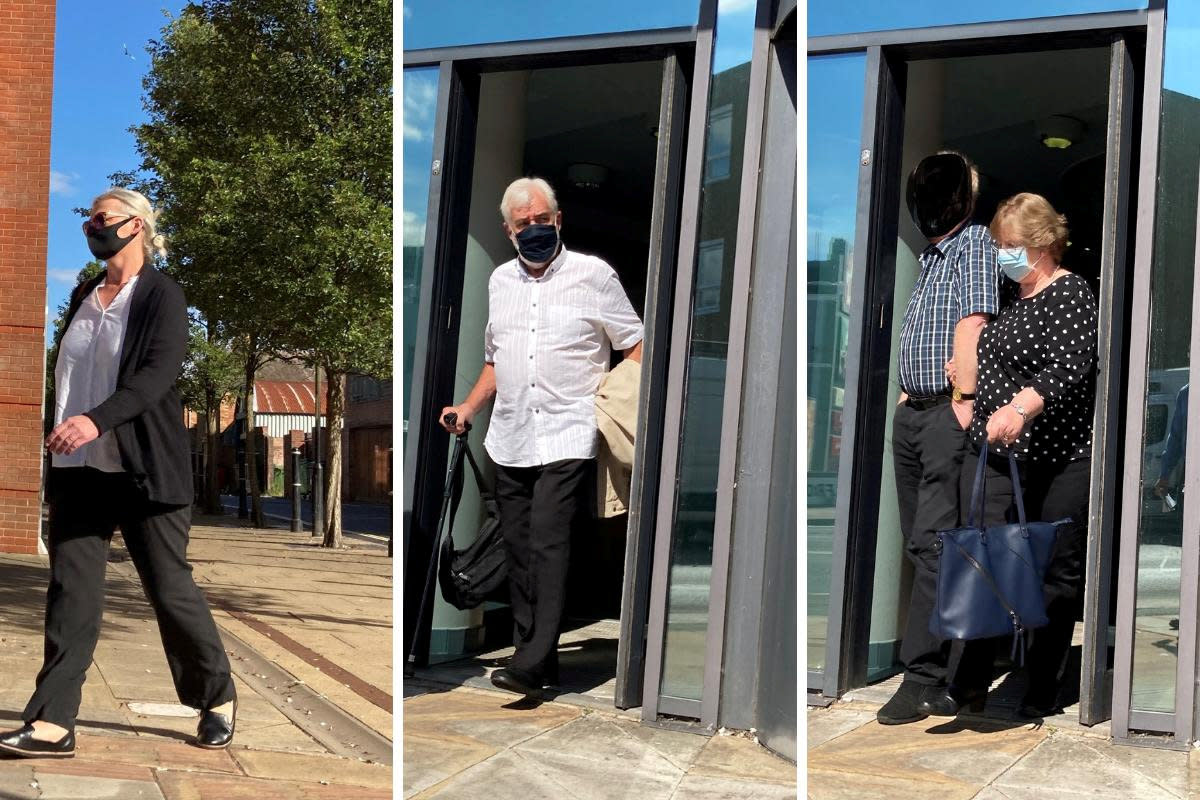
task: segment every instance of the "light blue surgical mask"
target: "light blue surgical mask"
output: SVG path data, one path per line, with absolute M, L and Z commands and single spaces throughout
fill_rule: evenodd
M 1041 261 L 1041 256 L 1032 264 L 1028 264 L 1026 248 L 1022 247 L 998 248 L 997 263 L 1003 271 L 1006 277 L 1015 282 L 1019 282 L 1028 276 L 1033 270 L 1037 263 Z

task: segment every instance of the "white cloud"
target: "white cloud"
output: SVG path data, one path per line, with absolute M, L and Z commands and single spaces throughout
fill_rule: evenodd
M 71 285 L 75 285 L 79 273 L 78 269 L 51 268 L 47 270 L 47 275 L 50 280 Z
M 409 6 L 405 5 L 403 8 L 403 15 L 404 19 L 409 19 L 413 16 L 413 12 Z
M 76 173 L 68 173 L 51 170 L 49 191 L 53 194 L 72 195 L 76 193 L 77 189 L 74 183 L 80 176 Z
M 718 4 L 718 14 L 722 16 L 740 13 L 755 7 L 756 0 L 721 0 Z
M 418 141 L 432 138 L 431 124 L 436 109 L 437 93 L 436 78 L 432 80 L 407 76 L 404 80 L 403 127 L 403 139 Z
M 411 246 L 424 243 L 425 233 L 425 218 L 417 215 L 414 211 L 403 211 L 403 243 L 408 246 Z

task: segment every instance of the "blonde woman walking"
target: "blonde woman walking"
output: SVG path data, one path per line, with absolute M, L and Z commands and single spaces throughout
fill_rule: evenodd
M 101 275 L 78 286 L 71 296 L 55 365 L 54 427 L 45 443 L 53 458 L 45 492 L 50 507 L 49 538 L 50 573 L 45 620 L 44 663 L 18 729 L 0 733 L 0 752 L 29 757 L 69 757 L 75 753 L 74 730 L 85 674 L 92 660 L 101 625 L 107 548 L 118 525 L 153 609 L 178 697 L 183 704 L 202 710 L 195 744 L 210 748 L 226 747 L 233 737 L 236 699 L 229 663 L 206 601 L 193 580 L 186 556 L 193 493 L 189 449 L 176 383 L 189 341 L 186 302 L 180 286 L 153 267 L 153 256 L 165 254 L 163 237 L 154 230 L 157 214 L 144 195 L 126 189 L 111 189 L 95 199 L 82 229 L 92 254 L 107 264 Z

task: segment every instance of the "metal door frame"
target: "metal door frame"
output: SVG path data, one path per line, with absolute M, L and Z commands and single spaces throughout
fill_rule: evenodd
M 879 174 L 898 153 L 888 154 L 887 147 L 895 145 L 896 114 L 890 107 L 903 80 L 899 60 L 1020 52 L 1034 52 L 1111 45 L 1109 36 L 1146 29 L 1152 40 L 1156 15 L 1161 27 L 1161 9 L 1137 10 L 815 37 L 808 39 L 808 56 L 866 52 L 867 69 L 862 132 L 863 158 L 872 166 L 859 177 L 854 273 L 863 277 L 851 295 L 851 325 L 846 360 L 847 387 L 843 409 L 843 452 L 851 455 L 839 464 L 838 497 L 842 498 L 835 519 L 833 558 L 825 669 L 808 673 L 809 689 L 831 699 L 864 682 L 869 634 L 879 500 L 878 471 L 882 451 L 883 411 L 858 399 L 875 396 L 881 370 L 886 382 L 894 272 L 887 268 L 888 243 L 877 227 L 895 216 L 881 213 L 883 204 L 898 204 L 898 182 L 887 185 Z M 1147 74 L 1152 63 L 1161 71 L 1161 40 L 1157 53 L 1147 45 Z M 1147 76 L 1143 116 L 1147 119 L 1152 87 Z M 1141 163 L 1137 183 L 1144 193 L 1147 164 Z M 1139 272 L 1135 264 L 1133 281 L 1148 283 L 1148 273 Z M 882 330 L 886 344 L 880 365 L 878 332 Z M 1143 131 L 1142 150 L 1144 155 L 1149 131 Z M 1143 231 L 1139 223 L 1137 243 L 1144 244 Z M 1144 212 L 1139 200 L 1139 222 Z M 810 702 L 825 702 L 810 695 Z M 1152 138 L 1157 147 L 1157 127 Z
M 436 425 L 436 416 L 453 387 L 457 347 L 456 309 L 461 299 L 467 236 L 442 237 L 439 231 L 466 231 L 470 200 L 480 76 L 487 72 L 656 60 L 664 64 L 664 87 L 671 85 L 671 98 L 663 97 L 660 109 L 660 144 L 647 280 L 646 331 L 656 337 L 672 316 L 659 308 L 673 284 L 674 253 L 679 241 L 679 152 L 667 149 L 687 134 L 679 124 L 687 97 L 687 67 L 699 34 L 696 27 L 676 28 L 406 51 L 403 68 L 437 66 L 440 71 L 425 247 L 420 286 L 417 334 L 409 402 L 411 424 L 404 460 L 403 512 L 406 586 L 423 586 L 446 468 L 448 435 Z M 650 431 L 660 430 L 665 398 L 667 341 L 647 341 L 642 366 L 643 399 L 639 411 L 639 433 L 631 494 L 631 511 L 618 657 L 617 706 L 634 705 L 640 694 L 650 576 L 646 554 L 653 531 L 654 483 L 642 476 L 654 474 L 658 457 Z M 406 651 L 412 635 L 417 597 L 406 605 L 403 640 Z M 432 614 L 421 631 L 418 651 L 422 664 L 427 657 Z

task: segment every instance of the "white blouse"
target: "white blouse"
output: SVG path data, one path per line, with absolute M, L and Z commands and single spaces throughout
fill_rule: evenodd
M 106 309 L 101 306 L 98 295 L 102 282 L 84 299 L 61 340 L 55 368 L 55 403 L 54 426 L 93 408 L 115 393 L 122 345 L 128 322 L 134 286 L 140 276 L 134 276 L 118 293 Z M 106 472 L 124 472 L 117 441 L 111 429 L 69 455 L 54 454 L 51 461 L 54 467 L 90 467 Z
M 485 333 L 485 362 L 494 364 L 497 388 L 485 446 L 494 463 L 512 467 L 539 466 L 566 459 L 594 458 L 597 454 L 596 391 L 610 364 L 611 349 L 628 350 L 643 339 L 643 327 L 612 267 L 599 258 L 563 249 L 539 278 L 532 278 L 516 258 L 493 271 L 489 283 L 489 317 Z

